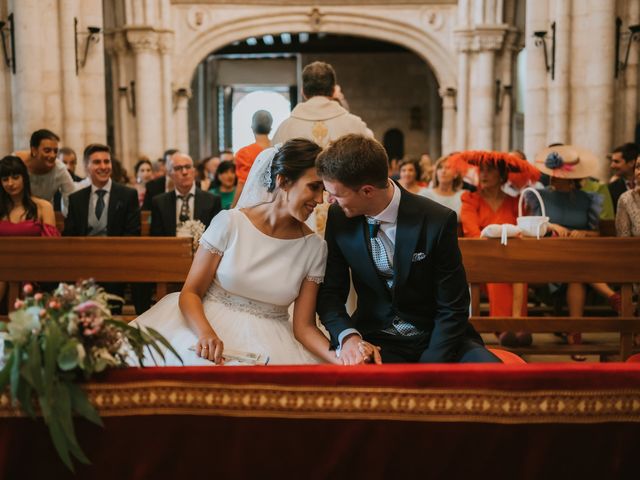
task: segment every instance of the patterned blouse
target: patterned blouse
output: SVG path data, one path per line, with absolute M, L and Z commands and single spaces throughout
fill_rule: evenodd
M 621 237 L 627 237 L 631 236 L 636 237 L 640 237 L 640 191 L 636 189 L 629 190 L 621 195 L 618 202 L 617 212 L 615 221 L 616 225 L 617 235 Z

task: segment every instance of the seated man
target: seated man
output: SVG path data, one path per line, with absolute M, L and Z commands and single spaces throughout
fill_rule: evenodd
M 221 209 L 221 200 L 219 196 L 203 191 L 196 186 L 195 179 L 195 170 L 193 162 L 189 155 L 177 151 L 167 162 L 167 174 L 175 186 L 175 190 L 158 195 L 153 198 L 152 204 L 151 227 L 150 232 L 152 236 L 176 236 L 178 224 L 190 220 L 198 220 L 203 223 L 206 228 L 214 217 Z
M 330 333 L 331 346 L 337 349 L 343 363 L 349 365 L 362 363 L 368 359 L 364 354 L 372 345 L 380 349 L 380 355 L 374 355 L 375 360 L 393 363 L 410 362 L 432 363 L 443 362 L 501 362 L 485 348 L 481 338 L 469 322 L 469 290 L 457 240 L 457 218 L 455 212 L 428 199 L 405 191 L 388 178 L 388 157 L 383 147 L 376 140 L 351 133 L 336 140 L 317 157 L 317 169 L 331 200 L 337 202 L 329 208 L 325 238 L 329 247 L 325 279 L 319 290 L 317 308 L 321 321 Z M 345 307 L 352 277 L 358 298 L 356 311 L 350 317 Z
M 64 236 L 139 236 L 141 232 L 140 212 L 137 193 L 135 189 L 113 182 L 110 177 L 112 169 L 110 150 L 108 146 L 100 144 L 91 144 L 85 148 L 83 157 L 84 165 L 90 181 L 90 185 L 70 195 L 69 200 L 69 211 L 65 221 Z M 110 284 L 104 286 L 108 291 L 122 297 L 124 290 L 124 284 Z M 111 309 L 116 313 L 121 313 L 121 305 Z M 136 292 L 134 288 L 134 302 L 138 310 Z

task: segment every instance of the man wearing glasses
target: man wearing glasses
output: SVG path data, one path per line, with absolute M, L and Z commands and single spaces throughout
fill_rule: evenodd
M 195 179 L 195 172 L 193 161 L 189 155 L 181 152 L 176 152 L 167 161 L 167 174 L 174 184 L 175 190 L 161 194 L 154 197 L 152 203 L 151 228 L 150 232 L 152 236 L 175 236 L 179 226 L 190 220 L 198 220 L 207 228 L 213 217 L 221 210 L 221 200 L 219 196 L 203 191 L 196 186 Z

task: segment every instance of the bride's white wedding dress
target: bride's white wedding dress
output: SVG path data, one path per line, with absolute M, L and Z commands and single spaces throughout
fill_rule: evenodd
M 319 283 L 323 280 L 326 262 L 327 249 L 325 241 L 315 234 L 296 239 L 277 239 L 262 233 L 240 209 L 221 211 L 214 219 L 201 238 L 200 244 L 212 254 L 222 256 L 213 282 L 203 299 L 204 312 L 213 329 L 223 342 L 226 349 L 262 354 L 269 357 L 269 364 L 301 364 L 320 363 L 319 359 L 305 349 L 294 337 L 287 307 L 298 297 L 303 280 L 308 279 Z M 181 356 L 185 365 L 213 365 L 210 361 L 200 358 L 190 349 L 197 341 L 197 337 L 186 323 L 178 306 L 178 292 L 166 296 L 153 307 L 135 320 L 137 324 L 154 328 L 164 335 Z M 166 365 L 182 365 L 172 353 L 166 353 Z

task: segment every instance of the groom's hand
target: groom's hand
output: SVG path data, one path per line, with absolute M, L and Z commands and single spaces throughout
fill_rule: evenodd
M 357 365 L 366 363 L 369 360 L 373 360 L 374 363 L 378 364 L 382 363 L 378 347 L 364 341 L 359 335 L 354 333 L 349 335 L 344 339 L 340 353 L 340 359 L 343 365 Z

